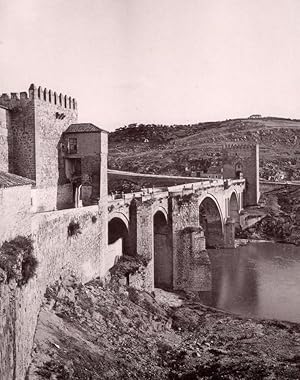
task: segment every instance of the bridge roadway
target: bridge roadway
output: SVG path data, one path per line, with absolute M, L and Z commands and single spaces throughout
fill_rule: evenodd
M 206 179 L 198 182 L 173 186 L 156 188 L 145 188 L 138 192 L 112 195 L 108 195 L 108 228 L 109 244 L 108 255 L 111 263 L 120 255 L 142 256 L 149 262 L 148 267 L 149 285 L 177 289 L 184 289 L 189 282 L 189 288 L 193 287 L 188 279 L 195 279 L 198 275 L 192 275 L 193 270 L 188 270 L 191 266 L 196 268 L 193 255 L 202 251 L 207 247 L 233 247 L 235 227 L 239 224 L 239 217 L 243 207 L 243 193 L 245 189 L 245 179 L 225 180 L 221 179 L 211 180 Z M 192 252 L 188 251 L 193 247 Z M 203 283 L 200 288 L 203 290 Z
M 147 186 L 161 187 L 162 186 L 166 187 L 175 185 L 192 183 L 199 182 L 207 180 L 207 178 L 180 176 L 161 175 L 155 174 L 150 174 L 136 173 L 124 171 L 114 170 L 108 169 L 107 174 L 108 172 L 108 177 L 109 181 L 122 179 L 131 182 L 138 184 L 141 186 L 145 184 Z
M 197 180 L 207 180 L 207 178 L 202 178 L 183 176 L 175 176 L 167 175 L 151 174 L 137 173 L 125 171 L 108 169 L 107 171 L 108 175 L 112 176 L 116 176 L 124 178 L 126 177 L 131 178 L 148 178 L 153 180 L 158 179 L 162 180 L 164 179 L 168 179 L 172 181 L 172 182 L 176 182 L 176 180 L 183 181 L 185 181 L 185 183 L 196 182 L 200 182 Z
M 260 179 L 259 184 L 260 182 L 260 187 L 261 193 L 263 193 L 275 190 L 279 190 L 285 188 L 287 188 L 297 190 L 297 188 L 300 188 L 300 181 L 270 181 L 262 179 Z

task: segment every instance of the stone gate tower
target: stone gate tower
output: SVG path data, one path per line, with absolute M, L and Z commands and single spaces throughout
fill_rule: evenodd
M 66 154 L 63 150 L 63 135 L 72 125 L 76 130 L 78 116 L 76 99 L 39 87 L 32 84 L 27 92 L 4 94 L 0 95 L 0 152 L 1 164 L 0 169 L 33 180 L 35 185 L 32 191 L 32 198 L 33 208 L 37 211 L 45 211 L 63 208 L 67 205 L 72 206 L 74 187 L 66 175 Z M 99 173 L 97 177 L 100 183 L 96 185 L 98 198 L 107 193 L 106 168 L 107 162 L 107 133 L 94 125 L 95 130 L 99 136 L 96 141 L 93 134 L 88 133 L 80 134 L 87 136 L 84 140 L 84 144 L 80 145 L 79 154 L 79 160 L 82 166 L 82 177 L 90 171 L 89 167 L 85 168 L 88 162 L 93 160 L 93 165 L 97 164 Z M 81 132 L 90 132 L 91 123 L 80 124 Z M 95 148 L 95 141 L 99 145 Z
M 223 148 L 223 175 L 224 179 L 231 179 L 243 177 L 246 181 L 246 187 L 244 195 L 244 206 L 257 205 L 260 197 L 259 184 L 259 144 L 248 144 L 228 143 Z

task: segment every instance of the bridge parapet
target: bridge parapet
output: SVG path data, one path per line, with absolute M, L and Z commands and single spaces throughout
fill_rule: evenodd
M 240 185 L 245 184 L 245 179 L 228 179 L 228 183 L 231 185 Z
M 124 204 L 134 199 L 138 199 L 143 202 L 152 199 L 160 199 L 179 195 L 181 196 L 196 193 L 203 190 L 207 190 L 212 188 L 217 189 L 217 188 L 224 189 L 226 185 L 227 189 L 231 186 L 238 185 L 245 185 L 245 179 L 225 179 L 227 180 L 219 179 L 214 180 L 209 180 L 198 182 L 168 187 L 152 188 L 148 188 L 142 189 L 142 191 L 130 193 L 112 194 L 108 196 L 108 203 L 111 204 Z
M 181 185 L 173 186 L 168 188 L 170 196 L 183 195 L 187 195 L 192 193 L 196 193 L 200 191 L 207 190 L 212 188 L 217 189 L 217 188 L 224 189 L 225 185 L 228 187 L 236 185 L 244 185 L 246 180 L 242 179 L 234 180 L 228 179 L 230 180 L 217 179 L 219 180 L 212 180 L 200 182 L 198 182 L 186 185 Z
M 143 202 L 144 202 L 151 199 L 157 199 L 166 198 L 170 195 L 168 191 L 160 191 L 154 190 L 153 192 L 151 188 L 149 189 L 145 189 L 145 191 L 136 192 L 132 193 L 112 194 L 108 196 L 108 203 L 109 205 L 114 204 L 125 204 L 133 200 L 134 199 L 138 199 Z

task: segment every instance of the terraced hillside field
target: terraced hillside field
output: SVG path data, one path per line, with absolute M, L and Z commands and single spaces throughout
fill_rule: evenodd
M 109 135 L 109 168 L 115 169 L 146 173 L 180 175 L 186 175 L 192 171 L 206 170 L 212 166 L 217 166 L 221 164 L 221 150 L 224 143 L 234 142 L 249 143 L 258 143 L 260 146 L 261 176 L 266 179 L 275 180 L 300 180 L 300 120 L 267 117 L 258 119 L 238 119 L 216 122 L 200 123 L 192 125 L 174 125 L 170 126 L 156 125 L 133 124 L 119 129 Z

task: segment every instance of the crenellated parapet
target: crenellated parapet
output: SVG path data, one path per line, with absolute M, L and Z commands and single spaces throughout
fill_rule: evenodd
M 76 99 L 61 93 L 59 93 L 50 89 L 35 86 L 36 85 L 32 84 L 31 85 L 29 89 L 29 94 L 31 98 L 37 99 L 56 105 L 63 107 L 63 108 L 76 110 L 77 108 L 77 103 Z
M 26 104 L 31 100 L 28 92 L 22 92 L 18 93 L 14 92 L 9 94 L 3 92 L 0 96 L 0 105 L 4 106 L 10 109 L 14 108 L 18 106 L 22 106 Z
M 223 154 L 223 158 L 228 157 L 229 159 L 229 157 L 233 158 L 238 157 L 243 158 L 241 157 L 246 157 L 258 155 L 259 147 L 259 145 L 254 143 L 225 143 L 222 148 Z
M 39 86 L 38 87 L 33 84 L 31 84 L 28 92 L 24 91 L 19 93 L 14 92 L 9 94 L 7 93 L 2 93 L 0 96 L 0 105 L 4 106 L 10 109 L 15 107 L 19 105 L 23 105 L 28 102 L 36 99 L 55 105 L 59 106 L 66 109 L 70 109 L 77 110 L 77 103 L 76 99 L 61 93 Z

